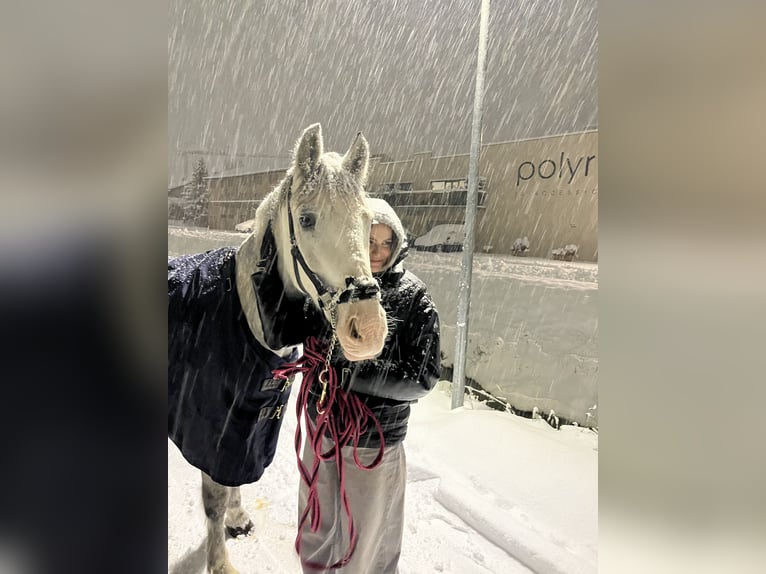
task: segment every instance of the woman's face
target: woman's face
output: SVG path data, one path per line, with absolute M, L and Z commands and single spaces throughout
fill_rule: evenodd
M 372 224 L 370 234 L 370 259 L 371 269 L 373 273 L 382 271 L 391 255 L 393 247 L 393 232 L 391 228 L 384 224 Z

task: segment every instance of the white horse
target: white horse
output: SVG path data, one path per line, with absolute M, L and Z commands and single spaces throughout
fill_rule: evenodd
M 369 263 L 369 232 L 372 216 L 365 203 L 364 185 L 369 161 L 369 149 L 366 139 L 359 132 L 345 155 L 324 151 L 320 124 L 315 124 L 306 129 L 295 147 L 293 163 L 282 182 L 266 197 L 256 212 L 254 230 L 236 252 L 236 285 L 242 307 L 253 335 L 262 346 L 285 360 L 296 346 L 279 347 L 268 331 L 273 328 L 259 315 L 259 295 L 254 287 L 253 275 L 263 264 L 264 242 L 269 242 L 276 251 L 278 271 L 287 298 L 297 300 L 310 298 L 334 328 L 338 342 L 348 360 L 363 360 L 375 357 L 382 350 L 387 332 L 386 319 Z M 241 504 L 239 487 L 219 484 L 203 471 L 202 489 L 203 503 L 207 519 L 207 569 L 212 574 L 238 574 L 229 559 L 225 544 L 225 532 L 248 533 L 253 524 Z

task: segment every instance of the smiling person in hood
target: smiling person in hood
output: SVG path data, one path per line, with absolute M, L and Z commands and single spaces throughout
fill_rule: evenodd
M 370 260 L 373 273 L 379 273 L 392 267 L 400 261 L 399 256 L 403 259 L 407 254 L 406 234 L 401 222 L 391 206 L 385 200 L 374 198 L 368 198 L 367 202 L 374 214 L 370 236 Z
M 372 470 L 361 470 L 354 462 L 354 446 L 342 447 L 345 490 L 353 515 L 354 524 L 358 537 L 355 550 L 349 562 L 342 568 L 325 571 L 360 574 L 392 574 L 396 572 L 402 544 L 406 477 L 406 460 L 402 442 L 406 435 L 411 404 L 431 391 L 440 377 L 440 346 L 438 313 L 424 283 L 401 265 L 408 249 L 404 227 L 391 206 L 382 199 L 368 198 L 367 202 L 374 214 L 370 234 L 370 261 L 373 274 L 381 284 L 381 301 L 388 318 L 389 334 L 381 354 L 376 359 L 351 363 L 338 354 L 332 362 L 343 389 L 365 403 L 382 428 L 384 452 L 382 462 Z M 307 524 L 301 533 L 301 556 L 305 572 L 315 574 L 323 570 L 307 567 L 305 563 L 333 564 L 342 558 L 349 547 L 348 523 L 342 509 L 341 482 L 335 461 L 321 464 L 316 487 L 321 515 L 320 529 L 312 533 Z M 381 447 L 380 436 L 375 425 L 371 423 L 359 438 L 356 454 L 363 464 L 368 465 L 378 456 Z M 308 402 L 309 415 L 316 422 L 320 390 L 314 385 Z M 301 480 L 299 513 L 305 509 L 309 496 L 309 487 Z M 301 460 L 310 469 L 315 455 L 307 440 Z M 333 447 L 332 439 L 324 436 L 322 446 L 325 453 Z

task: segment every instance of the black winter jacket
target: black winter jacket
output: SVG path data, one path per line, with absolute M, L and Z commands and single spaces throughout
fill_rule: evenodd
M 439 318 L 434 304 L 427 292 L 425 284 L 411 272 L 405 270 L 398 264 L 378 276 L 381 286 L 381 301 L 388 318 L 389 331 L 383 351 L 375 360 L 348 362 L 338 352 L 332 362 L 342 380 L 343 388 L 358 395 L 368 406 L 381 424 L 386 446 L 392 446 L 402 441 L 406 435 L 411 404 L 431 391 L 441 375 L 440 358 Z M 359 447 L 377 448 L 379 443 L 377 431 L 373 425 L 362 437 Z M 311 390 L 314 399 L 309 401 L 309 412 L 314 420 L 317 416 L 316 405 L 321 389 L 317 383 Z M 326 338 L 326 332 L 319 335 Z

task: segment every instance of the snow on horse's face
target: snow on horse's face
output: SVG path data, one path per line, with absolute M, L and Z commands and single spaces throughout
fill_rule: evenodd
M 375 286 L 369 260 L 369 235 L 373 213 L 365 206 L 363 185 L 366 179 L 369 156 L 368 144 L 360 132 L 344 156 L 332 152 L 324 153 L 320 124 L 316 124 L 306 129 L 296 146 L 292 168 L 291 207 L 296 242 L 308 266 L 331 291 L 340 291 L 346 288 L 351 278 L 358 287 Z M 347 359 L 354 361 L 373 358 L 382 350 L 387 333 L 386 318 L 378 297 L 338 304 L 336 335 Z M 316 303 L 317 290 L 299 265 L 300 283 Z M 282 240 L 289 239 L 288 210 L 283 208 L 280 215 L 279 229 Z M 294 268 L 291 263 L 286 270 L 294 280 Z M 290 248 L 283 243 L 282 253 L 290 253 Z M 292 261 L 290 257 L 280 259 Z

